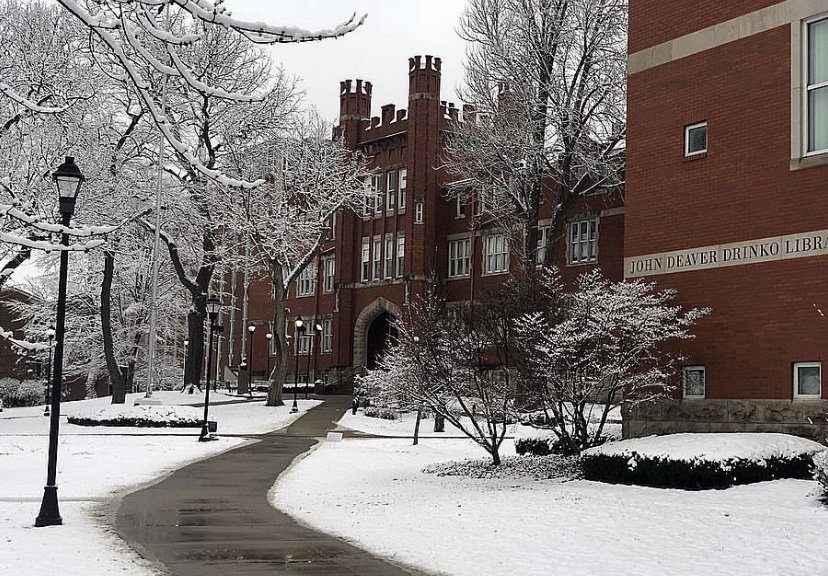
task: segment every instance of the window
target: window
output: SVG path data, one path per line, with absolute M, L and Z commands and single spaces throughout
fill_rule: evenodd
M 303 332 L 302 332 L 297 341 L 297 354 L 302 355 L 308 355 L 310 352 L 310 343 L 311 337 L 307 329 Z
M 690 366 L 682 369 L 682 376 L 683 396 L 686 398 L 704 398 L 705 394 L 705 368 L 702 366 Z
M 400 168 L 398 172 L 399 196 L 399 209 L 402 210 L 406 207 L 407 195 L 407 168 Z
M 382 244 L 381 239 L 375 238 L 373 241 L 373 274 L 372 279 L 377 280 L 381 279 L 381 252 Z
M 383 202 L 383 187 L 384 173 L 379 173 L 374 175 L 374 211 L 376 215 L 382 212 Z
M 570 223 L 569 264 L 580 264 L 597 262 L 597 218 L 593 217 Z
M 448 277 L 452 278 L 468 276 L 470 271 L 470 238 L 464 238 L 464 239 L 449 241 Z
M 325 219 L 324 224 L 328 229 L 327 239 L 330 240 L 335 238 L 337 222 L 336 219 L 336 214 L 334 211 L 329 217 Z
M 536 262 L 538 265 L 542 265 L 545 259 L 546 247 L 551 231 L 551 226 L 538 226 L 538 241 L 536 255 Z
M 399 278 L 403 277 L 404 273 L 405 245 L 405 239 L 404 235 L 398 235 L 397 238 L 396 265 L 396 276 Z
M 493 186 L 488 186 L 479 190 L 477 206 L 476 215 L 480 215 L 486 213 L 495 212 L 504 207 L 507 201 L 507 197 L 504 191 Z
M 459 194 L 456 199 L 456 212 L 455 216 L 458 218 L 462 218 L 466 216 L 465 203 L 465 199 Z
M 806 115 L 807 153 L 828 152 L 828 17 L 807 24 L 806 32 L 807 36 L 806 49 Z
M 297 296 L 305 296 L 313 294 L 315 290 L 316 274 L 316 267 L 315 263 L 311 263 L 306 266 L 304 270 L 300 273 L 297 286 Z
M 388 279 L 392 278 L 394 259 L 394 237 L 386 237 L 385 241 L 384 268 L 384 278 Z
M 393 211 L 395 207 L 396 192 L 397 174 L 396 170 L 391 170 L 386 173 L 386 211 Z
M 333 320 L 330 318 L 325 318 L 322 323 L 323 329 L 322 334 L 321 353 L 332 353 L 333 331 Z
M 330 293 L 334 291 L 335 279 L 335 257 L 331 255 L 323 257 L 324 267 L 323 292 Z
M 699 123 L 685 126 L 684 136 L 685 146 L 685 156 L 689 156 L 703 153 L 707 151 L 707 122 Z
M 415 204 L 415 223 L 423 223 L 424 207 L 422 201 L 416 201 Z
M 508 269 L 508 242 L 505 234 L 491 234 L 483 237 L 484 245 L 484 274 L 494 274 L 506 272 Z
M 794 364 L 794 398 L 810 398 L 817 399 L 821 397 L 821 362 L 801 362 Z
M 370 264 L 370 242 L 368 238 L 363 238 L 362 243 L 362 259 L 361 280 L 364 282 L 369 280 Z
M 372 181 L 371 177 L 365 177 L 363 180 L 363 215 L 367 216 L 370 215 L 374 196 L 374 193 L 372 187 Z

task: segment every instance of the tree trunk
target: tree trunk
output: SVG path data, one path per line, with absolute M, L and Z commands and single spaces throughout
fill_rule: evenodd
M 112 332 L 111 309 L 111 289 L 114 272 L 114 254 L 109 251 L 104 251 L 104 268 L 101 289 L 101 307 L 100 312 L 104 353 L 112 393 L 111 404 L 125 404 L 126 383 L 114 354 L 114 348 Z
M 418 445 L 419 436 L 420 422 L 421 424 L 422 409 L 418 407 L 417 412 L 414 434 L 413 445 Z
M 284 285 L 282 266 L 274 261 L 271 266 L 271 279 L 273 291 L 274 320 L 273 325 L 274 339 L 275 343 L 274 347 L 275 363 L 272 374 L 272 379 L 268 395 L 267 406 L 283 406 L 283 389 L 286 377 L 288 365 L 288 353 L 289 349 L 287 341 L 285 328 L 287 319 L 285 306 L 287 295 L 287 290 Z

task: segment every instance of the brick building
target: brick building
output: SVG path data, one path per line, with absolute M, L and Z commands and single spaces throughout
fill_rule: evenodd
M 826 392 L 821 385 L 822 366 L 828 359 L 828 54 L 828 3 L 823 0 L 745 0 L 726 2 L 711 0 L 629 0 L 628 128 L 624 268 L 626 278 L 644 277 L 677 289 L 683 306 L 712 308 L 711 314 L 696 326 L 697 339 L 681 346 L 688 355 L 680 398 L 625 413 L 625 435 L 687 431 L 783 431 L 825 439 Z
M 380 116 L 372 116 L 372 83 L 363 80 L 345 81 L 340 84 L 340 130 L 349 146 L 370 156 L 372 175 L 366 189 L 366 201 L 361 213 L 346 211 L 338 213 L 331 238 L 312 267 L 290 288 L 287 334 L 294 336 L 293 320 L 300 315 L 308 327 L 321 327 L 299 339 L 298 374 L 294 374 L 296 356 L 289 359 L 288 381 L 319 379 L 331 385 L 343 384 L 346 389 L 354 372 L 373 365 L 386 343 L 394 320 L 403 317 L 405 306 L 415 294 L 422 293 L 430 276 L 435 273 L 446 289 L 449 305 L 467 302 L 502 284 L 519 265 L 502 230 L 476 216 L 476 208 L 447 198 L 446 190 L 452 179 L 440 168 L 443 138 L 454 122 L 462 121 L 462 110 L 440 99 L 441 59 L 417 56 L 408 60 L 409 94 L 407 109 L 396 109 L 392 103 L 381 107 Z M 573 279 L 579 273 L 600 263 L 608 277 L 622 279 L 623 209 L 597 194 L 574 206 L 565 244 L 559 251 L 564 278 Z M 272 315 L 267 287 L 250 283 L 249 312 L 243 317 L 253 319 L 254 324 L 268 324 Z M 266 370 L 265 340 L 257 327 L 254 340 L 253 373 Z M 229 331 L 241 351 L 243 321 Z

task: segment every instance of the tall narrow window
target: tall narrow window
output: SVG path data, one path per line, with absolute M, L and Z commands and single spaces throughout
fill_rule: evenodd
M 370 240 L 367 238 L 363 238 L 362 243 L 362 256 L 361 279 L 364 282 L 369 280 L 370 264 Z
M 322 340 L 321 353 L 328 353 L 332 352 L 333 334 L 333 320 L 330 318 L 325 318 L 322 323 L 323 329 L 322 336 Z
M 508 241 L 505 234 L 491 234 L 484 237 L 484 274 L 493 274 L 502 273 L 508 271 L 508 258 L 509 254 Z
M 324 265 L 324 269 L 323 292 L 330 293 L 334 291 L 335 281 L 335 258 L 333 254 L 325 256 L 323 259 Z
M 399 169 L 398 175 L 399 195 L 399 209 L 401 210 L 405 209 L 406 205 L 407 197 L 407 168 L 404 167 Z
M 415 202 L 415 223 L 423 223 L 424 216 L 424 206 L 421 200 L 420 201 Z
M 703 153 L 707 151 L 707 121 L 695 124 L 685 126 L 685 156 L 690 156 Z
M 546 252 L 546 246 L 550 235 L 551 227 L 549 226 L 538 226 L 538 241 L 536 255 L 536 262 L 539 266 L 544 263 Z
M 807 139 L 807 153 L 828 152 L 828 17 L 807 24 L 807 106 L 807 121 L 806 125 Z
M 570 223 L 569 264 L 577 264 L 592 263 L 597 261 L 597 218 L 594 217 Z
M 373 241 L 373 273 L 372 280 L 381 280 L 381 252 L 382 244 L 381 239 L 375 238 Z
M 315 291 L 316 275 L 316 267 L 315 263 L 309 263 L 299 275 L 297 287 L 297 296 L 305 296 L 313 294 Z
M 403 277 L 404 273 L 405 247 L 405 239 L 404 235 L 399 234 L 397 237 L 396 264 L 396 276 L 399 278 Z
M 465 199 L 462 195 L 458 195 L 456 199 L 456 212 L 455 216 L 458 218 L 463 218 L 466 214 L 466 206 Z
M 817 399 L 821 397 L 821 362 L 801 362 L 794 364 L 794 398 Z
M 470 271 L 470 238 L 449 241 L 448 250 L 448 278 L 454 278 L 468 276 Z
M 384 173 L 379 173 L 374 175 L 374 199 L 375 201 L 374 206 L 374 210 L 375 214 L 381 213 L 383 208 L 383 195 Z
M 397 177 L 397 170 L 391 170 L 386 173 L 386 211 L 393 211 L 395 208 L 396 191 Z
M 705 394 L 705 370 L 704 366 L 690 366 L 682 368 L 683 397 L 687 398 L 704 398 Z
M 371 214 L 374 197 L 374 193 L 372 183 L 372 178 L 369 176 L 363 178 L 363 215 L 367 216 Z
M 384 279 L 392 279 L 394 258 L 394 237 L 387 237 L 385 240 L 384 267 Z

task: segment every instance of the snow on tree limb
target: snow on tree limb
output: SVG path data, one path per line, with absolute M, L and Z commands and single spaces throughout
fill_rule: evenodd
M 13 101 L 21 105 L 29 111 L 40 114 L 58 114 L 66 111 L 69 107 L 68 105 L 59 107 L 50 107 L 42 106 L 20 95 L 7 84 L 0 81 L 0 92 Z

